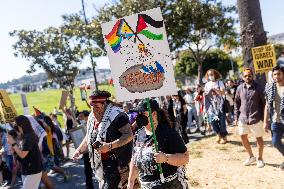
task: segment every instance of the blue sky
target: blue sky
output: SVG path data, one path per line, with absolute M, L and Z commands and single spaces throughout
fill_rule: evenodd
M 21 58 L 17 58 L 13 56 L 14 51 L 12 46 L 16 40 L 8 35 L 10 31 L 22 29 L 30 30 L 34 29 L 41 30 L 50 26 L 59 26 L 62 22 L 61 15 L 77 12 L 81 10 L 81 0 L 5 0 L 0 0 L 0 22 L 1 26 L 0 33 L 0 83 L 20 77 L 25 74 L 29 64 L 27 60 Z M 265 0 L 260 0 L 262 11 L 262 16 L 265 30 L 269 32 L 268 35 L 270 35 L 284 32 L 284 25 L 282 22 L 284 19 L 284 14 L 282 14 L 284 5 L 284 0 L 275 0 L 271 1 Z M 87 7 L 87 16 L 89 17 L 95 14 L 94 7 L 99 7 L 109 0 L 85 0 Z M 109 67 L 107 58 L 97 59 L 98 67 L 101 68 Z M 237 0 L 223 0 L 224 4 L 235 4 Z M 87 62 L 82 65 L 82 67 L 90 66 Z

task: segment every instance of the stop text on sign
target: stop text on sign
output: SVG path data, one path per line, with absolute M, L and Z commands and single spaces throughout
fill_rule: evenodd
M 266 72 L 270 70 L 272 70 L 272 68 L 276 66 L 276 59 L 274 47 L 273 45 L 264 45 L 266 46 L 261 46 L 252 48 L 252 53 L 254 65 L 255 72 L 257 73 L 262 72 Z

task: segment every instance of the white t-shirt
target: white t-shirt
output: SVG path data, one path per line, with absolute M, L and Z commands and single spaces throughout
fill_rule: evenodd
M 188 94 L 188 93 L 183 97 L 185 101 L 187 104 L 188 105 L 190 106 L 194 104 L 194 94 Z
M 221 81 L 216 81 L 212 82 L 214 81 L 210 81 L 206 83 L 204 89 L 206 94 L 208 94 L 211 89 L 225 90 L 225 86 L 223 82 Z

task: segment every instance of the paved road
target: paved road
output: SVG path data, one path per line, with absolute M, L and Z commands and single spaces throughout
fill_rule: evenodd
M 84 167 L 83 160 L 79 160 L 79 162 L 74 163 L 76 162 L 69 161 L 63 164 L 62 167 L 66 169 L 70 174 L 70 178 L 68 182 L 66 183 L 63 182 L 63 178 L 61 175 L 54 173 L 56 174 L 49 174 L 55 186 L 55 189 L 85 189 L 85 182 Z M 199 133 L 194 133 L 189 135 L 189 143 L 194 142 L 192 141 L 197 141 L 203 138 L 204 136 Z M 94 178 L 93 177 L 93 182 L 96 189 L 98 188 L 98 184 L 96 182 Z M 17 185 L 16 189 L 20 189 L 21 184 L 20 180 Z M 72 147 L 70 151 L 71 153 L 70 152 L 71 155 L 74 151 L 74 147 Z M 0 187 L 2 189 L 8 189 L 8 187 Z M 210 135 L 205 137 L 211 137 L 212 135 L 211 133 Z
M 52 174 L 49 174 L 50 177 L 54 184 L 55 188 L 56 189 L 84 189 L 86 188 L 85 183 L 84 164 L 82 159 L 77 162 L 69 161 L 63 164 L 62 167 L 70 173 L 70 178 L 67 183 L 66 181 L 64 184 L 63 178 L 64 177 L 56 173 Z M 21 179 L 17 179 L 19 180 L 17 184 L 15 189 L 20 189 L 22 184 L 20 180 Z M 93 177 L 93 181 L 95 189 L 98 189 L 98 185 Z M 70 150 L 70 155 L 74 152 L 74 148 L 73 146 Z M 8 189 L 8 187 L 0 187 L 0 189 Z

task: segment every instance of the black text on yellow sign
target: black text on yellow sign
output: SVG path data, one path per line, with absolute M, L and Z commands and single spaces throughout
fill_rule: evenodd
M 15 117 L 17 116 L 17 114 L 13 104 L 12 103 L 6 91 L 4 90 L 0 90 L 0 114 L 3 114 L 0 117 L 2 118 L 1 122 L 13 122 Z
M 266 72 L 270 70 L 272 70 L 272 68 L 276 66 L 276 59 L 274 47 L 273 45 L 264 45 L 266 46 L 261 46 L 252 48 L 252 53 L 254 66 L 255 72 L 259 73 L 260 72 Z

